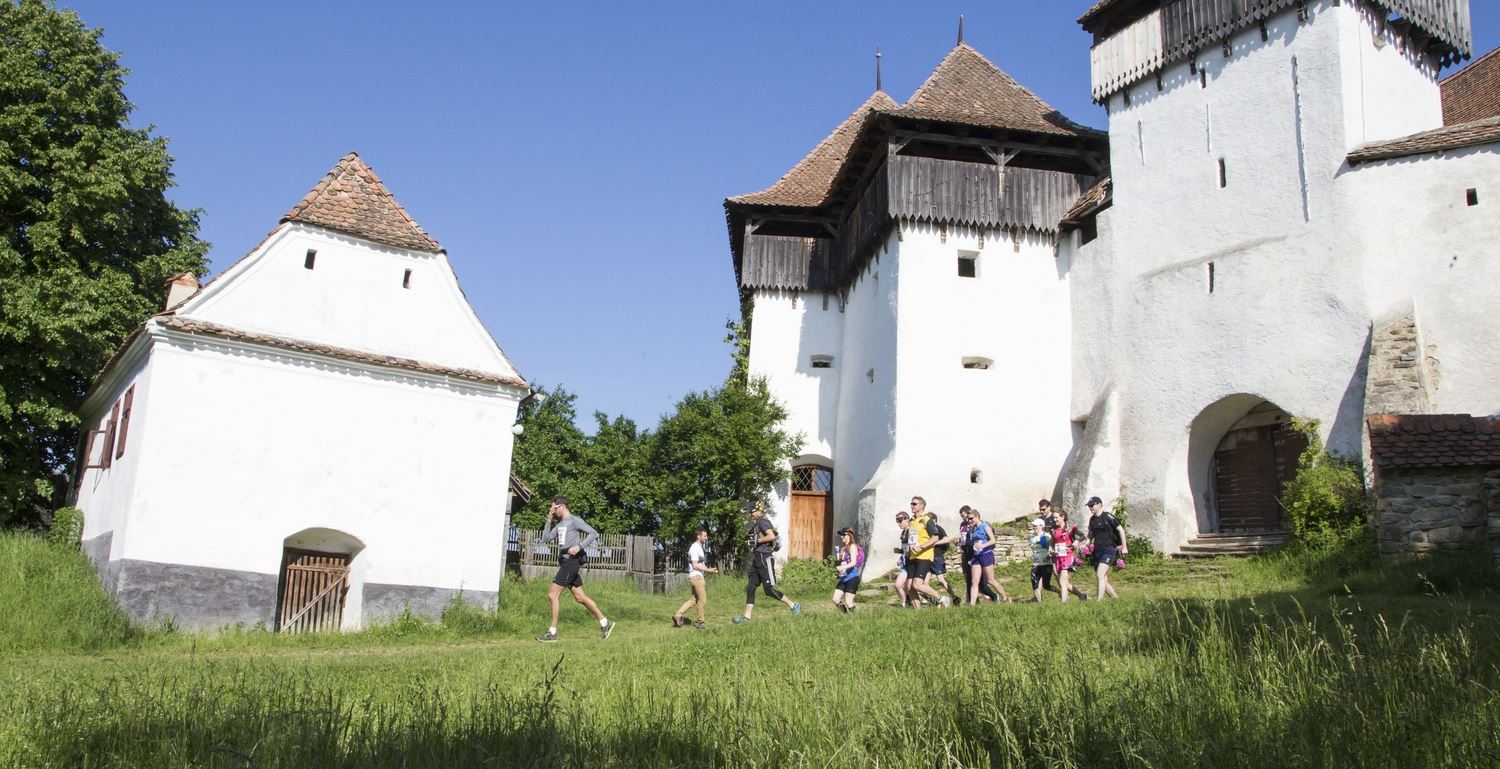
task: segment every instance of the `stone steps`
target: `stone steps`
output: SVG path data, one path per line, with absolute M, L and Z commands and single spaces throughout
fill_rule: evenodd
M 1242 557 L 1260 554 L 1281 546 L 1290 541 L 1292 535 L 1288 532 L 1273 532 L 1235 533 L 1211 533 L 1201 534 L 1181 547 L 1174 557 L 1183 558 Z

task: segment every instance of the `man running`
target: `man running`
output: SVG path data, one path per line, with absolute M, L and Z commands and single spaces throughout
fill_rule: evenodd
M 950 606 L 950 602 L 947 596 L 940 596 L 928 583 L 928 579 L 931 574 L 935 555 L 934 548 L 941 540 L 932 515 L 926 511 L 925 499 L 919 496 L 914 496 L 910 504 L 913 509 L 909 530 L 915 533 L 915 543 L 911 548 L 906 565 L 908 577 L 907 588 L 930 599 L 944 607 Z
M 1109 580 L 1110 569 L 1115 566 L 1120 556 L 1127 554 L 1128 550 L 1123 525 L 1111 512 L 1104 510 L 1102 500 L 1096 496 L 1088 500 L 1087 507 L 1091 515 L 1088 524 L 1088 534 L 1092 546 L 1091 563 L 1096 571 L 1097 597 L 1102 600 L 1106 597 L 1118 599 L 1118 595 Z
M 757 588 L 763 585 L 765 594 L 779 601 L 788 607 L 794 616 L 801 613 L 800 603 L 793 602 L 778 590 L 775 584 L 774 560 L 773 555 L 777 532 L 766 516 L 762 503 L 756 502 L 751 512 L 752 523 L 748 543 L 751 559 L 748 571 L 746 607 L 743 615 L 731 621 L 735 624 L 741 624 L 752 620 Z
M 559 555 L 559 567 L 548 593 L 551 609 L 551 623 L 547 633 L 538 637 L 537 641 L 552 642 L 558 641 L 557 628 L 560 609 L 559 598 L 564 588 L 569 589 L 577 602 L 585 607 L 598 620 L 602 639 L 609 639 L 615 624 L 606 618 L 592 599 L 585 594 L 579 570 L 586 560 L 586 548 L 598 539 L 598 532 L 580 518 L 571 514 L 568 499 L 562 495 L 553 499 L 548 512 L 548 521 L 541 538 L 541 543 L 548 543 L 555 534 Z

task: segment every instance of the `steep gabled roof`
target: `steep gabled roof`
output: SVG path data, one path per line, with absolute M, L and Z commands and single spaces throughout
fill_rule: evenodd
M 897 108 L 880 112 L 892 116 L 1064 136 L 1097 137 L 1099 132 L 1074 123 L 997 67 L 976 50 L 964 43 L 959 43 L 943 60 L 906 103 Z
M 1440 84 L 1444 121 L 1446 125 L 1455 125 L 1493 117 L 1500 116 L 1500 48 L 1496 48 L 1443 80 Z
M 295 222 L 326 228 L 374 242 L 422 252 L 443 252 L 443 248 L 418 225 L 387 189 L 373 170 L 353 151 L 343 157 L 308 194 L 281 219 L 282 223 Z
M 1346 158 L 1351 165 L 1368 162 L 1419 155 L 1483 145 L 1500 143 L 1500 116 L 1461 124 L 1435 129 L 1395 139 L 1366 144 L 1350 152 Z
M 825 202 L 843 164 L 859 135 L 869 121 L 880 110 L 897 108 L 896 103 L 882 91 L 876 91 L 811 151 L 775 183 L 760 191 L 728 198 L 725 202 L 752 205 L 806 207 L 817 207 Z

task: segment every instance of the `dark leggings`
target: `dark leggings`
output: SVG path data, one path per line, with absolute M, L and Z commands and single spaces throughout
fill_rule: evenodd
M 775 586 L 774 566 L 769 555 L 756 553 L 750 566 L 748 575 L 746 604 L 755 604 L 757 587 L 763 585 L 765 594 L 778 601 L 782 600 L 784 596 Z

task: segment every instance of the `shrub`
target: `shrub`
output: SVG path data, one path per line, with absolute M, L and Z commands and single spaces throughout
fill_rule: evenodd
M 83 524 L 83 513 L 77 507 L 62 507 L 54 512 L 49 530 L 46 538 L 54 544 L 78 548 L 82 538 Z
M 836 580 L 836 570 L 832 555 L 822 560 L 788 560 L 782 568 L 779 581 L 784 589 L 800 592 L 810 589 L 832 588 Z
M 1370 509 L 1360 468 L 1354 462 L 1328 454 L 1318 433 L 1318 421 L 1294 418 L 1292 427 L 1307 437 L 1307 448 L 1300 454 L 1296 476 L 1285 486 L 1280 502 L 1290 521 L 1294 535 L 1305 543 L 1335 546 L 1349 539 L 1351 531 L 1363 530 Z
M 1130 557 L 1139 558 L 1152 557 L 1158 555 L 1152 542 L 1148 539 L 1142 536 L 1133 535 L 1129 523 L 1128 503 L 1126 497 L 1122 494 L 1111 503 L 1111 512 L 1120 522 L 1126 533 L 1126 541 Z M 1080 524 L 1083 528 L 1087 527 L 1088 520 L 1084 519 Z

